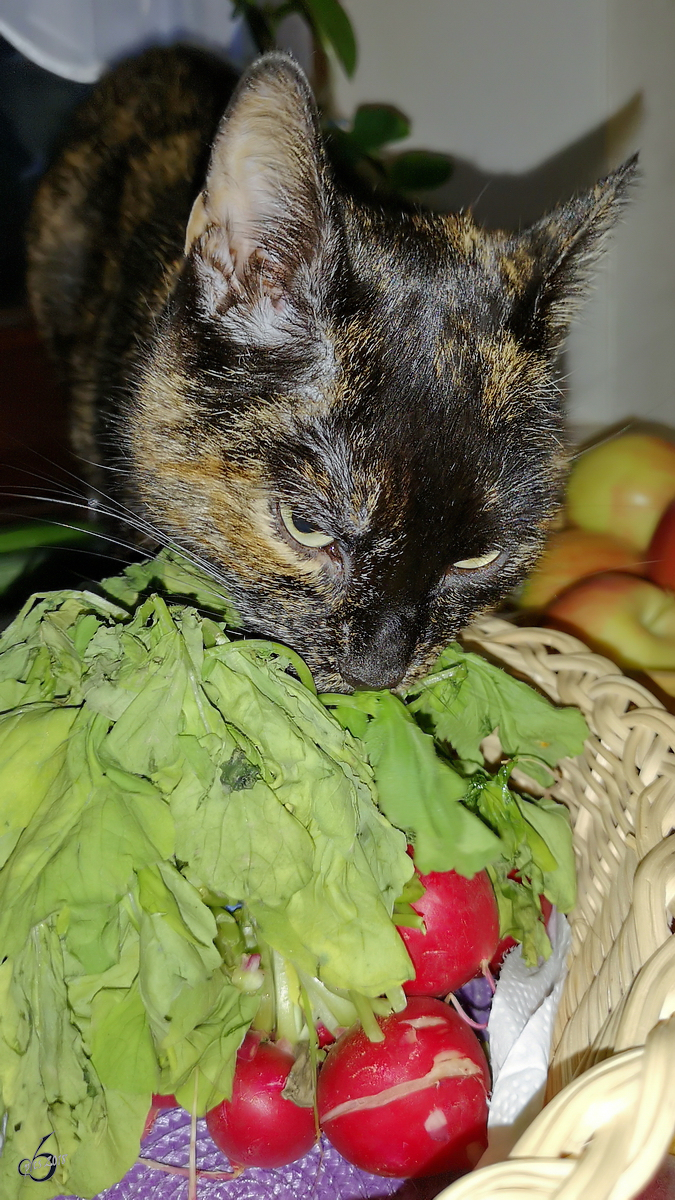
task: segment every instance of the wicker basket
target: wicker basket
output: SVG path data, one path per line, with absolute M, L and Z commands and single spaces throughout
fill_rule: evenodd
M 675 758 L 675 719 L 641 684 L 622 675 L 610 660 L 595 654 L 570 635 L 538 628 L 518 628 L 491 617 L 474 624 L 464 641 L 537 686 L 556 702 L 580 707 L 592 731 L 581 757 L 565 761 L 553 794 L 567 804 L 572 815 L 579 882 L 578 904 L 571 916 L 572 942 L 569 971 L 554 1033 L 546 1107 L 521 1138 L 506 1161 L 480 1169 L 445 1190 L 437 1200 L 629 1200 L 640 1193 L 667 1153 L 675 1132 L 675 937 L 670 930 L 675 912 Z

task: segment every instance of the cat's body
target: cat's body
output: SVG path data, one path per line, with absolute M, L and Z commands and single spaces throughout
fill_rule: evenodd
M 616 214 L 631 168 L 625 168 L 521 235 L 481 232 L 469 215 L 389 214 L 357 203 L 335 188 L 325 163 L 311 96 L 297 67 L 281 55 L 263 60 L 249 72 L 217 129 L 235 77 L 190 50 L 151 52 L 105 79 L 77 118 L 69 143 L 41 186 L 33 219 L 30 282 L 34 307 L 74 394 L 76 449 L 92 466 L 93 483 L 211 568 L 241 612 L 246 628 L 286 641 L 304 655 L 323 689 L 395 685 L 416 675 L 475 614 L 495 604 L 534 562 L 559 501 L 566 457 L 555 361 L 584 269 Z

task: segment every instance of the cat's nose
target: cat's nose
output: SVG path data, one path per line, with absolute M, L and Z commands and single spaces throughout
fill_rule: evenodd
M 391 672 L 376 669 L 370 670 L 361 667 L 356 675 L 344 670 L 342 672 L 342 678 L 347 685 L 355 690 L 382 690 L 393 689 L 399 684 L 405 673 L 405 668 Z
M 352 688 L 379 690 L 392 689 L 400 683 L 408 668 L 415 642 L 415 635 L 411 620 L 412 613 L 387 613 L 375 628 L 366 634 L 364 630 L 358 634 L 353 629 L 340 663 L 341 674 L 345 682 Z

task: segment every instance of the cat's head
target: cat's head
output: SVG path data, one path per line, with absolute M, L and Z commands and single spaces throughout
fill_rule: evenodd
M 185 263 L 140 382 L 129 430 L 140 500 L 154 523 L 215 568 L 250 630 L 285 641 L 305 656 L 321 688 L 392 687 L 419 674 L 475 615 L 496 604 L 533 566 L 561 497 L 567 452 L 555 360 L 590 266 L 617 214 L 634 166 L 630 163 L 522 233 L 484 232 L 467 215 L 397 214 L 355 203 L 335 187 L 326 164 L 315 107 L 304 76 L 290 59 L 275 54 L 259 61 L 242 80 L 216 136 L 205 186 L 195 202 L 187 227 Z

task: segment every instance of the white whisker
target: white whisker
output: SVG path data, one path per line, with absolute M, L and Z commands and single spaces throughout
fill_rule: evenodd
M 621 426 L 611 431 L 605 436 L 599 440 L 595 441 L 590 445 L 582 447 L 570 457 L 570 462 L 574 462 L 589 451 L 614 440 L 623 435 L 631 429 L 634 423 L 633 421 L 629 420 Z
M 211 590 L 214 600 L 231 603 L 224 581 L 212 564 L 195 552 L 178 543 L 148 520 L 115 498 L 107 495 L 100 488 L 86 486 L 94 493 L 96 518 L 106 518 L 116 524 L 121 524 L 152 541 L 203 572 L 214 585 Z M 64 495 L 58 496 L 46 491 L 28 491 L 17 486 L 4 489 L 5 493 L 22 499 L 40 501 L 70 509 L 78 509 L 87 514 L 91 513 L 92 497 L 84 497 L 73 488 L 62 488 Z M 143 555 L 143 548 L 133 541 L 126 541 L 113 533 L 92 529 L 92 537 L 129 551 L 136 555 Z M 81 526 L 71 524 L 63 520 L 51 520 L 42 516 L 31 516 L 23 519 L 48 522 L 66 529 L 79 530 Z M 78 477 L 72 472 L 66 471 L 72 478 L 79 482 Z M 75 548 L 63 546 L 63 550 Z

